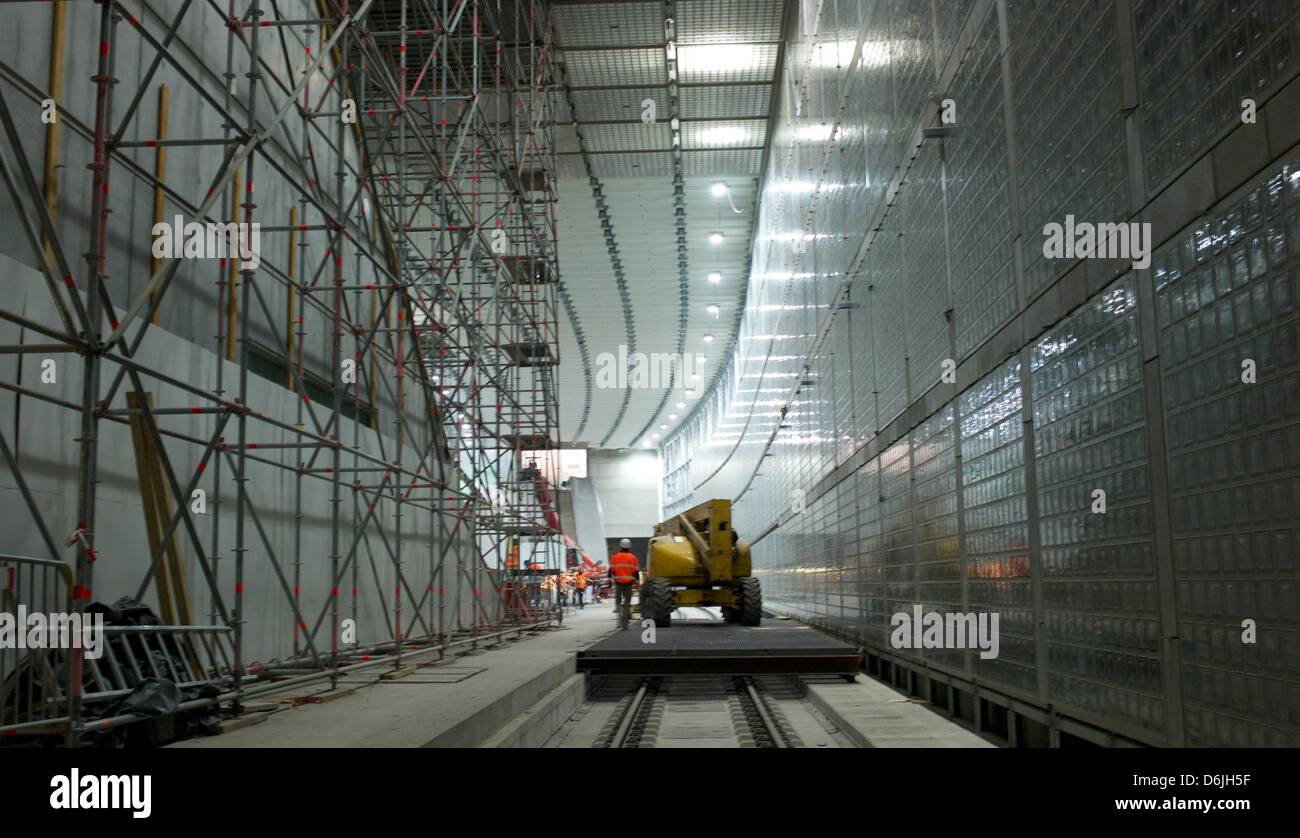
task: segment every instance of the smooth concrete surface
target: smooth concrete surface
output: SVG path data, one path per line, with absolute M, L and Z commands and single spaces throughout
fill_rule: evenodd
M 586 696 L 587 675 L 573 674 L 534 705 L 482 743 L 480 747 L 495 748 L 542 747 L 583 704 Z
M 662 467 L 656 449 L 630 451 L 593 449 L 588 451 L 588 474 L 599 498 L 604 534 L 606 538 L 639 537 L 651 537 L 654 525 L 661 521 L 661 481 Z
M 506 730 L 531 710 L 535 714 L 539 705 L 563 720 L 571 710 L 563 710 L 573 696 L 574 655 L 618 628 L 612 606 L 601 605 L 567 613 L 563 626 L 488 650 L 419 668 L 404 677 L 382 680 L 385 669 L 357 672 L 339 684 L 362 684 L 353 694 L 325 704 L 302 704 L 275 714 L 266 722 L 214 737 L 185 740 L 174 747 L 472 747 L 489 742 L 499 731 L 504 734 L 498 745 L 531 744 L 528 726 Z
M 808 684 L 807 697 L 859 747 L 925 748 L 929 747 L 994 748 L 994 744 L 935 712 L 926 705 L 863 675 L 851 683 L 842 681 Z

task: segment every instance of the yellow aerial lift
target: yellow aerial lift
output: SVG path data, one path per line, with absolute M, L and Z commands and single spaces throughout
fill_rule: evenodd
M 731 526 L 730 500 L 715 499 L 699 505 L 657 525 L 647 551 L 646 578 L 641 590 L 640 605 L 642 617 L 654 620 L 657 627 L 669 627 L 673 609 L 682 606 L 721 606 L 725 621 L 754 627 L 761 621 L 762 599 L 760 581 L 753 577 L 749 544 L 740 539 Z

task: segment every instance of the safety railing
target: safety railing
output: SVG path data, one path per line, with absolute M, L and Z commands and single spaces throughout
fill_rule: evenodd
M 40 732 L 47 727 L 53 732 L 67 722 L 65 657 L 63 650 L 47 648 L 43 639 L 36 644 L 29 643 L 27 615 L 41 615 L 42 622 L 50 614 L 67 614 L 71 611 L 73 579 L 71 567 L 60 561 L 0 553 L 0 619 L 9 625 L 0 625 L 0 737 L 12 736 L 22 732 Z
M 29 736 L 59 736 L 72 745 L 82 731 L 109 728 L 140 718 L 136 705 L 127 700 L 151 679 L 174 686 L 165 690 L 171 703 L 153 705 L 155 712 L 171 712 L 201 703 L 213 703 L 230 668 L 228 626 L 107 625 L 93 622 L 90 615 L 74 615 L 72 572 L 66 563 L 46 559 L 0 554 L 0 618 L 9 624 L 0 628 L 0 739 Z M 80 632 L 80 690 L 68 674 L 78 668 L 72 649 L 72 631 Z M 71 699 L 75 697 L 79 706 L 76 716 L 80 723 L 72 726 Z M 27 636 L 31 630 L 42 636 Z

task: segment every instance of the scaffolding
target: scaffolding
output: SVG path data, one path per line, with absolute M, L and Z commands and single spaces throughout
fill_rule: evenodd
M 204 625 L 173 625 L 163 653 L 178 684 L 215 684 L 220 694 L 204 700 L 237 708 L 251 695 L 287 683 L 273 676 L 336 681 L 342 671 L 363 665 L 405 666 L 412 657 L 556 624 L 559 604 L 541 596 L 543 578 L 562 570 L 562 533 L 547 461 L 559 451 L 555 368 L 558 363 L 553 21 L 542 0 L 231 0 L 166 4 L 162 14 L 137 2 L 98 1 L 94 120 L 83 127 L 93 155 L 92 184 L 82 266 L 56 228 L 57 198 L 39 178 L 18 128 L 16 99 L 41 100 L 47 93 L 30 80 L 0 93 L 0 172 L 59 318 L 55 325 L 0 306 L 0 316 L 42 341 L 1 347 L 3 354 L 65 353 L 81 367 L 81 399 L 55 399 L 34 386 L 2 382 L 7 391 L 76 413 L 77 528 L 64 540 L 49 527 L 2 430 L 0 451 L 49 555 L 0 557 L 23 573 L 68 567 L 66 606 L 79 614 L 92 601 L 96 574 L 112 573 L 113 544 L 97 530 L 99 441 L 104 423 L 130 423 L 159 465 L 165 503 L 137 599 L 162 586 L 168 551 L 180 544 L 203 578 L 194 585 L 208 600 Z M 260 225 L 260 259 L 221 258 L 180 279 L 182 258 L 156 258 L 130 299 L 111 299 L 109 221 L 118 178 L 155 190 L 155 221 L 177 214 L 204 223 Z M 80 745 L 91 721 L 101 730 L 133 719 L 104 713 L 140 680 L 107 678 L 117 659 L 90 661 L 76 648 L 66 651 L 67 686 L 0 709 L 0 734 L 56 735 Z M 215 389 L 200 386 L 138 354 L 181 281 L 215 287 Z M 176 57 L 175 40 L 201 16 L 225 30 L 225 73 L 198 74 Z M 267 563 L 293 624 L 269 626 L 246 602 L 244 583 L 252 562 Z M 221 116 L 224 133 L 194 137 L 166 121 L 167 99 L 193 95 Z M 388 621 L 386 638 L 347 641 L 343 623 L 356 620 L 368 569 Z M 202 151 L 212 164 L 199 195 L 186 195 L 166 178 L 167 156 Z M 250 402 L 250 375 L 266 377 L 268 364 L 295 398 L 295 417 Z M 292 632 L 292 654 L 263 665 L 247 659 L 251 633 Z M 305 543 L 302 521 L 313 514 L 328 517 L 328 552 L 323 556 Z M 125 54 L 148 65 L 133 90 L 119 85 L 114 64 Z M 278 496 L 249 486 L 249 469 L 270 467 L 284 474 Z M 145 106 L 161 66 L 188 88 L 159 91 L 158 114 Z M 290 544 L 269 536 L 265 519 L 293 507 Z M 329 565 L 327 589 L 305 584 L 305 568 L 320 561 Z M 161 387 L 187 395 L 183 404 L 137 397 Z M 289 195 L 287 213 L 274 217 L 258 198 Z M 404 517 L 428 524 L 428 538 L 412 544 Z M 198 468 L 180 468 L 176 445 L 194 446 Z M 190 509 L 198 488 L 209 487 L 209 510 L 201 517 Z M 381 591 L 376 564 L 396 581 Z M 256 334 L 275 335 L 269 358 Z M 311 508 L 323 490 L 329 509 Z

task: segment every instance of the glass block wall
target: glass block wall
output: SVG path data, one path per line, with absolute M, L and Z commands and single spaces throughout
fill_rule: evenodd
M 1300 154 L 1286 131 L 1240 121 L 1243 97 L 1275 120 L 1299 84 L 1300 4 L 1297 0 L 1087 0 L 1065 4 L 1026 0 L 829 0 L 800 4 L 788 32 L 779 108 L 773 120 L 744 319 L 733 356 L 715 387 L 664 447 L 666 513 L 716 497 L 732 498 L 738 531 L 751 540 L 768 608 L 866 644 L 871 652 L 1145 744 L 1300 746 Z M 1091 222 L 1152 221 L 1155 241 L 1150 266 L 1046 258 L 1042 228 L 1069 215 Z M 890 618 L 919 604 L 926 610 L 998 613 L 1000 651 L 894 649 Z M 928 139 L 947 103 L 957 122 Z

